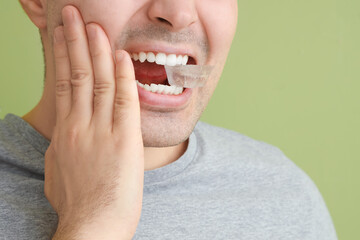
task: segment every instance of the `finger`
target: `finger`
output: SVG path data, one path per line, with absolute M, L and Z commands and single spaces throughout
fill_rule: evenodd
M 71 103 L 72 93 L 71 82 L 70 61 L 69 61 L 67 45 L 64 37 L 64 33 L 63 26 L 58 26 L 54 31 L 54 44 L 53 48 L 54 50 L 54 54 L 56 78 L 56 118 L 57 123 L 62 121 L 69 115 L 71 108 Z
M 131 59 L 129 55 L 125 50 L 119 50 L 115 52 L 116 58 L 116 92 L 114 102 L 114 115 L 113 132 L 116 133 L 121 132 L 126 135 L 126 133 L 128 130 L 130 135 L 134 130 L 134 128 L 140 129 L 140 109 L 138 96 L 137 85 L 135 79 L 134 68 Z
M 88 46 L 88 42 L 86 33 L 84 23 L 80 14 L 76 8 L 72 6 L 67 6 L 63 9 L 62 14 L 64 25 L 65 38 L 67 39 L 68 53 L 70 58 L 71 68 L 72 98 L 72 105 L 71 114 L 75 116 L 78 119 L 91 119 L 93 106 L 93 75 L 91 59 Z
M 91 54 L 94 74 L 95 81 L 94 84 L 94 105 L 93 116 L 92 121 L 93 121 L 102 126 L 107 126 L 111 127 L 113 119 L 113 105 L 115 93 L 115 81 L 114 62 L 111 49 L 108 38 L 102 28 L 95 24 L 88 24 L 86 28 L 89 40 L 90 54 Z

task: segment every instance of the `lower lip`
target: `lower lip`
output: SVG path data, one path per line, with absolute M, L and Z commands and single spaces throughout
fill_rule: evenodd
M 188 88 L 184 89 L 183 93 L 176 95 L 159 94 L 148 91 L 137 85 L 140 103 L 159 108 L 170 109 L 182 108 L 186 106 L 190 99 L 192 94 L 192 89 Z

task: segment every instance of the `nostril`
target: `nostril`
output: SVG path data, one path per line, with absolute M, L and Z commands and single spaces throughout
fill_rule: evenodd
M 163 18 L 159 17 L 157 17 L 157 19 L 158 21 L 169 25 L 172 26 L 172 24 L 167 20 Z

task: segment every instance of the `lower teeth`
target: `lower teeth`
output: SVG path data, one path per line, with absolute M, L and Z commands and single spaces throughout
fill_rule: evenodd
M 184 89 L 185 88 L 180 87 L 163 85 L 161 84 L 150 84 L 152 85 L 144 84 L 141 83 L 137 80 L 136 79 L 137 85 L 138 85 L 144 89 L 151 92 L 162 94 L 174 95 L 178 95 L 182 93 Z

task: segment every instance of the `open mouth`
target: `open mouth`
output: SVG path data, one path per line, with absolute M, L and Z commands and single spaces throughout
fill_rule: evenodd
M 136 80 L 138 85 L 139 86 L 147 91 L 160 94 L 173 95 L 178 95 L 182 94 L 185 88 L 181 87 L 171 86 L 168 81 L 164 65 L 174 66 L 179 65 L 194 65 L 197 63 L 193 57 L 186 55 L 181 55 L 160 53 L 148 52 L 141 52 L 139 53 L 132 53 L 131 56 L 133 61 L 135 73 Z

